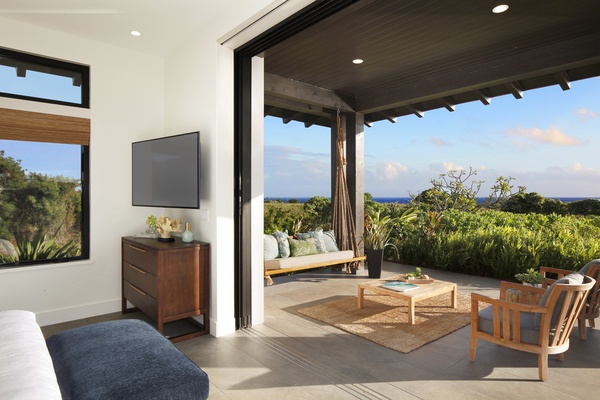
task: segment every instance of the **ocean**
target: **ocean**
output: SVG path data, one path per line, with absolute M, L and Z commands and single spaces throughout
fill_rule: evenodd
M 379 203 L 393 203 L 406 204 L 410 202 L 411 197 L 373 197 L 373 200 Z M 303 203 L 309 200 L 312 197 L 265 197 L 265 201 L 272 201 L 274 200 L 284 202 L 288 202 L 291 200 L 298 201 L 299 203 Z M 593 199 L 600 200 L 600 198 L 588 197 L 547 197 L 553 199 L 557 199 L 565 203 L 589 199 Z M 487 198 L 478 198 L 478 203 L 483 201 Z

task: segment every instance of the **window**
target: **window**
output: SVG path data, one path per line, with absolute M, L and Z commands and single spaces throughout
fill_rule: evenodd
M 10 267 L 53 262 L 60 262 L 89 258 L 89 147 L 90 119 L 54 114 L 47 114 L 0 107 L 0 267 Z M 0 49 L 0 96 L 38 102 L 46 102 L 77 107 L 89 107 L 89 71 L 87 67 Z
M 89 67 L 16 52 L 0 48 L 0 96 L 59 104 L 80 107 L 89 108 Z

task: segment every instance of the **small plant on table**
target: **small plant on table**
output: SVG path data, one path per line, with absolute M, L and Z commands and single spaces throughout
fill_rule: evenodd
M 515 274 L 515 278 L 519 281 L 525 284 L 529 284 L 533 286 L 541 284 L 544 278 L 540 272 L 533 268 L 528 268 L 525 273 L 519 273 Z

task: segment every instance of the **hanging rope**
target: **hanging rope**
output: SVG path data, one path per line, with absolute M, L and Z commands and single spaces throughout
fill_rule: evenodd
M 337 113 L 336 161 L 336 180 L 333 209 L 333 225 L 338 246 L 342 250 L 352 250 L 355 257 L 359 256 L 359 249 L 356 238 L 356 232 L 353 214 L 350 201 L 345 172 L 346 158 L 345 160 L 344 141 L 345 137 L 341 122 L 340 111 L 338 108 Z M 346 265 L 346 272 L 350 273 L 352 269 L 356 269 L 360 266 L 360 262 L 354 262 Z

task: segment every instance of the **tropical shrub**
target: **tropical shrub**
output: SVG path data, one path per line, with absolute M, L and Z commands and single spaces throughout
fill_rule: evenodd
M 71 257 L 80 254 L 80 249 L 78 243 L 71 241 L 64 244 L 58 244 L 55 239 L 59 232 L 60 228 L 51 236 L 40 230 L 33 234 L 31 238 L 19 232 L 15 232 L 16 247 L 19 257 L 20 262 L 28 261 L 45 260 L 58 259 Z
M 395 243 L 398 250 L 398 260 L 404 263 L 511 280 L 515 274 L 523 272 L 530 268 L 538 269 L 540 265 L 577 270 L 589 260 L 597 258 L 600 254 L 600 230 L 596 220 L 584 217 L 534 214 L 517 214 L 495 211 L 486 211 L 471 213 L 448 209 L 443 216 L 443 224 L 432 237 L 419 232 L 419 226 L 413 227 L 414 231 Z
M 530 268 L 538 269 L 541 265 L 565 269 L 579 270 L 588 261 L 600 257 L 600 215 L 572 215 L 556 213 L 544 214 L 543 210 L 562 203 L 558 200 L 549 202 L 542 200 L 535 194 L 521 192 L 504 199 L 503 204 L 510 204 L 510 198 L 517 196 L 522 202 L 515 200 L 511 203 L 538 207 L 540 213 L 517 213 L 487 209 L 476 211 L 461 211 L 457 209 L 446 209 L 439 212 L 426 207 L 414 212 L 408 205 L 374 202 L 370 194 L 365 194 L 365 214 L 367 218 L 390 219 L 398 222 L 390 236 L 385 257 L 390 260 L 418 266 L 422 266 L 482 276 L 513 280 L 515 274 L 526 272 Z M 270 233 L 277 229 L 291 234 L 320 227 L 326 228 L 331 222 L 330 212 L 331 204 L 329 199 L 316 197 L 303 204 L 265 203 L 265 232 Z M 574 207 L 579 213 L 590 209 L 595 203 L 581 208 Z M 369 224 L 368 219 L 364 225 L 368 230 Z
M 5 155 L 5 151 L 0 149 L 0 239 L 5 239 L 14 244 L 20 242 L 34 241 L 41 232 L 54 232 L 50 240 L 53 247 L 64 247 L 70 249 L 77 249 L 79 253 L 68 256 L 81 255 L 81 236 L 82 204 L 80 182 L 75 179 L 59 176 L 53 176 L 32 172 L 27 172 L 21 165 L 21 161 Z M 43 259 L 43 255 L 48 252 L 36 252 L 32 250 L 37 260 Z M 5 259 L 0 259 L 0 264 L 12 261 Z
M 269 203 L 265 203 L 264 212 L 264 229 L 265 233 L 272 233 L 277 230 L 291 234 L 301 230 L 298 226 L 302 226 L 302 222 L 304 218 L 304 210 L 302 204 L 292 203 L 271 202 Z
M 305 202 L 303 207 L 304 211 L 303 221 L 311 229 L 322 228 L 326 230 L 331 228 L 332 222 L 332 203 L 330 199 L 322 196 L 316 196 Z
M 580 215 L 600 215 L 600 200 L 594 199 L 585 199 L 583 200 L 576 201 L 567 204 L 567 210 L 569 214 Z

